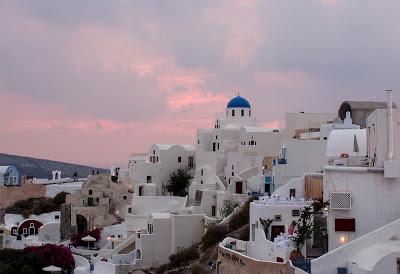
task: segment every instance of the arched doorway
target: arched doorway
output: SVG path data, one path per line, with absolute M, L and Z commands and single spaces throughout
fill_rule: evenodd
M 78 234 L 82 234 L 87 232 L 87 225 L 88 227 L 87 221 L 85 217 L 79 214 L 76 215 L 77 232 Z

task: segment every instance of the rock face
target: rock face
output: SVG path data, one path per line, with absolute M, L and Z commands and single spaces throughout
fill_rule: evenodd
M 97 170 L 101 173 L 109 173 L 109 170 L 101 169 L 94 167 L 79 165 L 67 163 L 48 160 L 12 155 L 0 153 L 0 166 L 5 165 L 10 165 L 15 166 L 18 170 L 21 176 L 25 175 L 32 176 L 39 178 L 45 178 L 52 179 L 52 170 L 58 170 L 62 171 L 62 177 L 73 177 L 74 172 L 78 172 L 78 177 L 86 177 L 91 174 L 93 170 L 97 171 Z

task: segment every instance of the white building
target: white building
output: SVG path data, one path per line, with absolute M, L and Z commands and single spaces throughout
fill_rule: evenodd
M 21 184 L 20 179 L 19 173 L 17 169 L 15 167 L 11 166 L 0 166 L 0 186 L 18 186 Z
M 195 146 L 191 145 L 181 145 L 177 144 L 173 145 L 157 144 L 151 146 L 147 154 L 132 154 L 129 161 L 129 174 L 131 177 L 135 193 L 136 193 L 140 196 L 157 196 L 167 194 L 165 188 L 169 184 L 169 180 L 171 173 L 179 169 L 187 170 L 191 175 L 195 165 Z
M 284 134 L 278 129 L 270 129 L 258 127 L 251 105 L 246 99 L 238 95 L 229 101 L 225 110 L 225 116 L 215 119 L 214 129 L 197 129 L 196 158 L 196 172 L 189 191 L 190 200 L 195 207 L 195 212 L 204 213 L 212 217 L 217 217 L 224 200 L 231 199 L 243 202 L 249 193 L 257 193 L 272 192 L 265 185 L 265 177 L 271 174 L 273 160 L 278 158 L 280 151 L 280 147 Z

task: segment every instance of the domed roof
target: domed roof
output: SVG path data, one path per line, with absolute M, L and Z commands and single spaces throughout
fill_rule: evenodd
M 243 97 L 242 97 L 239 95 L 237 95 L 237 96 L 231 99 L 228 103 L 227 108 L 251 108 L 251 106 L 248 100 Z

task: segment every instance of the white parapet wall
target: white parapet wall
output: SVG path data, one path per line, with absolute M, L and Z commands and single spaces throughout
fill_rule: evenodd
M 338 267 L 344 267 L 351 271 L 347 273 L 359 274 L 363 273 L 386 274 L 397 274 L 397 269 L 394 273 L 396 266 L 396 259 L 391 263 L 380 264 L 384 259 L 393 255 L 400 256 L 400 219 L 399 219 L 391 223 L 369 233 L 340 247 L 333 250 L 318 258 L 311 261 L 312 274 L 337 274 Z M 364 256 L 367 249 L 370 249 L 367 253 L 368 256 Z

